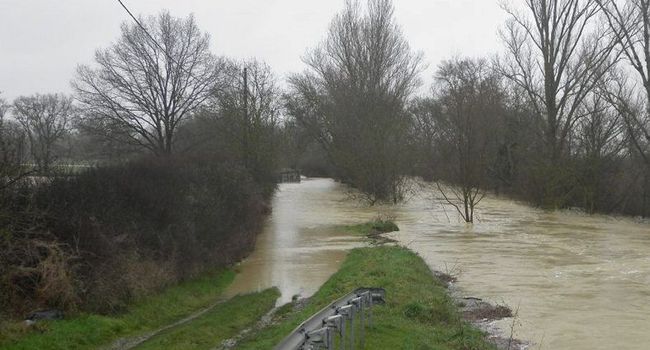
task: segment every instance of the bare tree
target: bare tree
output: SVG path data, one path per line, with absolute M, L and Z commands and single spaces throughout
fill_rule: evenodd
M 69 124 L 73 111 L 72 98 L 61 94 L 38 95 L 17 98 L 13 104 L 16 118 L 22 126 L 29 141 L 31 155 L 36 164 L 39 171 L 48 173 L 57 156 L 54 149 L 55 144 L 62 139 L 69 130 Z
M 632 144 L 645 164 L 644 199 L 644 210 L 646 214 L 650 208 L 648 197 L 650 197 L 650 0 L 596 0 L 598 4 L 605 14 L 617 47 L 628 64 L 636 73 L 637 81 L 641 83 L 639 87 L 632 83 L 619 72 L 612 90 L 608 96 L 610 100 L 616 107 L 625 122 Z
M 0 97 L 0 119 L 1 117 L 4 121 L 5 116 L 8 114 L 10 107 L 4 98 Z
M 622 114 L 612 107 L 608 100 L 608 92 L 598 89 L 584 101 L 581 111 L 586 117 L 579 121 L 576 130 L 577 144 L 577 150 L 585 157 L 589 159 L 612 159 L 620 155 L 626 144 L 627 139 L 625 136 L 624 124 L 622 120 Z
M 147 149 L 158 155 L 168 155 L 174 151 L 175 131 L 218 87 L 223 62 L 209 52 L 209 35 L 201 32 L 192 16 L 184 19 L 172 17 L 168 12 L 162 12 L 158 16 L 139 19 L 145 29 L 135 24 L 123 23 L 121 37 L 112 47 L 96 51 L 95 60 L 98 67 L 94 69 L 87 66 L 80 66 L 77 71 L 77 77 L 73 84 L 79 100 L 85 108 L 85 118 L 94 120 L 86 125 L 93 130 L 106 136 Z
M 420 97 L 411 101 L 409 105 L 409 112 L 412 123 L 411 135 L 414 140 L 415 148 L 418 153 L 418 162 L 415 168 L 415 172 L 423 175 L 426 180 L 431 180 L 435 171 L 436 161 L 436 151 L 438 150 L 436 143 L 439 137 L 439 131 L 437 121 L 441 118 L 442 108 L 440 102 L 432 96 L 430 97 Z
M 583 103 L 581 109 L 585 116 L 577 123 L 575 133 L 575 156 L 578 166 L 579 176 L 577 182 L 581 192 L 579 199 L 586 210 L 591 213 L 598 211 L 611 211 L 624 199 L 626 191 L 618 191 L 623 173 L 623 161 L 626 155 L 626 148 L 628 141 L 622 116 L 612 105 L 609 101 L 609 93 L 606 89 L 606 81 L 599 88 L 595 89 Z
M 412 52 L 399 27 L 395 22 L 393 6 L 391 0 L 368 0 L 366 9 L 362 9 L 357 1 L 347 1 L 345 9 L 333 19 L 326 40 L 304 59 L 310 68 L 304 74 L 293 76 L 290 81 L 294 93 L 288 103 L 290 113 L 317 138 L 327 153 L 342 179 L 349 182 L 366 194 L 370 201 L 383 200 L 398 201 L 402 195 L 400 190 L 407 161 L 405 146 L 410 121 L 406 112 L 406 102 L 419 83 L 419 74 L 422 68 L 421 55 Z
M 436 146 L 442 154 L 442 161 L 438 173 L 452 185 L 445 190 L 439 183 L 438 188 L 448 203 L 455 207 L 463 219 L 469 223 L 473 222 L 475 209 L 485 195 L 489 166 L 493 157 L 490 153 L 496 153 L 497 131 L 499 120 L 504 115 L 504 104 L 505 96 L 501 86 L 500 78 L 485 60 L 456 59 L 442 63 L 436 75 L 438 89 L 436 98 L 440 103 L 442 110 L 436 121 L 437 139 Z M 446 192 L 452 192 L 451 197 Z
M 4 99 L 0 98 L 0 191 L 5 189 L 18 181 L 18 180 L 29 173 L 21 166 L 24 159 L 25 149 L 24 134 L 19 125 L 7 119 L 10 110 L 10 106 Z
M 280 121 L 280 117 L 282 110 L 282 92 L 277 83 L 277 79 L 270 66 L 263 62 L 254 60 L 239 62 L 230 61 L 225 72 L 228 83 L 226 87 L 216 92 L 209 100 L 203 112 L 211 119 L 212 128 L 206 136 L 211 137 L 218 135 L 222 140 L 217 140 L 219 148 L 228 150 L 238 156 L 239 160 L 256 176 L 272 174 L 275 166 L 277 146 L 275 141 Z
M 508 52 L 507 58 L 500 63 L 501 71 L 509 80 L 524 90 L 536 114 L 543 122 L 541 133 L 544 137 L 547 159 L 555 163 L 567 149 L 569 136 L 577 121 L 581 116 L 580 105 L 602 76 L 613 64 L 612 54 L 613 46 L 607 36 L 597 32 L 597 23 L 599 8 L 594 0 L 523 0 L 525 12 L 518 11 L 504 4 L 503 8 L 509 13 L 510 18 L 501 34 Z
M 637 173 L 641 180 L 641 184 L 633 190 L 641 195 L 640 214 L 647 216 L 650 212 L 650 124 L 649 101 L 645 88 L 639 88 L 637 81 L 623 69 L 612 70 L 604 90 L 606 99 L 623 121 L 630 159 L 632 166 L 629 170 L 630 173 Z M 638 164 L 644 164 L 640 168 Z

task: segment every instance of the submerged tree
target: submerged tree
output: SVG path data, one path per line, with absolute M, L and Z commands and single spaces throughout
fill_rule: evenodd
M 310 70 L 289 79 L 293 90 L 287 104 L 289 113 L 314 135 L 326 151 L 340 178 L 349 182 L 362 191 L 371 202 L 382 200 L 399 201 L 403 195 L 401 185 L 408 166 L 407 138 L 410 122 L 405 110 L 408 98 L 419 84 L 418 77 L 422 67 L 421 55 L 413 53 L 394 18 L 394 9 L 391 0 L 369 0 L 365 10 L 355 1 L 347 1 L 345 9 L 333 19 L 326 40 L 305 58 Z
M 123 23 L 121 38 L 108 49 L 97 50 L 95 57 L 97 68 L 80 66 L 73 84 L 78 98 L 84 108 L 85 126 L 95 132 L 111 138 L 147 149 L 158 155 L 168 155 L 174 151 L 175 133 L 178 127 L 218 88 L 223 62 L 212 55 L 209 49 L 209 35 L 201 32 L 192 16 L 184 19 L 172 17 L 168 12 L 162 12 L 157 17 L 140 18 L 144 29 L 136 24 Z
M 504 113 L 504 93 L 501 87 L 500 78 L 485 60 L 456 59 L 442 63 L 436 75 L 437 91 L 435 98 L 441 107 L 441 112 L 436 114 L 435 126 L 436 132 L 436 145 L 441 155 L 438 173 L 452 185 L 445 190 L 438 184 L 438 188 L 448 203 L 455 207 L 465 222 L 473 223 L 475 209 L 485 195 L 489 167 L 496 149 L 494 145 L 497 141 L 499 122 Z
M 14 103 L 15 116 L 21 125 L 29 141 L 30 151 L 33 159 L 41 172 L 48 173 L 57 156 L 54 149 L 55 144 L 63 138 L 68 131 L 73 112 L 72 98 L 59 94 L 37 95 L 17 98 Z

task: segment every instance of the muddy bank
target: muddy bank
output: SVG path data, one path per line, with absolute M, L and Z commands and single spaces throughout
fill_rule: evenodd
M 491 343 L 497 346 L 498 350 L 524 350 L 532 348 L 532 342 L 521 340 L 514 337 L 514 333 L 517 323 L 517 310 L 513 311 L 510 306 L 491 303 L 480 298 L 463 295 L 462 291 L 455 286 L 456 277 L 450 275 L 439 271 L 432 272 L 437 278 L 446 283 L 450 296 L 454 299 L 455 303 L 458 307 L 463 319 L 486 333 L 487 340 Z M 496 321 L 508 320 L 511 325 L 509 332 L 505 332 L 496 325 Z

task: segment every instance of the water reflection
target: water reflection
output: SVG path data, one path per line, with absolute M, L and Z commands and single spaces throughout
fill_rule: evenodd
M 227 292 L 230 295 L 277 286 L 283 294 L 278 303 L 286 303 L 295 295 L 309 296 L 315 292 L 339 267 L 350 249 L 364 244 L 358 237 L 352 237 L 343 233 L 336 229 L 336 225 L 356 223 L 371 219 L 373 211 L 348 200 L 341 185 L 329 179 L 310 179 L 298 184 L 281 184 L 273 200 L 273 211 L 258 239 L 254 253 L 240 266 L 240 272 Z

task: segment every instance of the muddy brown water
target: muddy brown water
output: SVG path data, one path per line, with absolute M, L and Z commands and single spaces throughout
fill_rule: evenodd
M 629 218 L 583 214 L 578 212 L 546 212 L 510 200 L 487 197 L 477 210 L 477 223 L 470 225 L 462 223 L 451 207 L 443 205 L 437 193 L 429 188 L 419 189 L 412 199 L 400 206 L 368 208 L 349 198 L 345 187 L 329 179 L 311 179 L 298 184 L 282 184 L 274 199 L 272 214 L 258 240 L 255 252 L 240 267 L 240 272 L 229 291 L 230 295 L 278 285 L 283 294 L 281 303 L 289 301 L 294 294 L 310 295 L 337 270 L 349 249 L 363 245 L 357 238 L 344 235 L 336 230 L 337 225 L 364 222 L 380 214 L 394 215 L 402 231 L 391 236 L 421 255 L 433 269 L 458 275 L 457 287 L 465 294 L 508 305 L 519 311 L 517 319 L 506 319 L 494 324 L 507 336 L 514 330 L 514 336 L 534 342 L 533 349 L 650 349 L 650 224 Z

